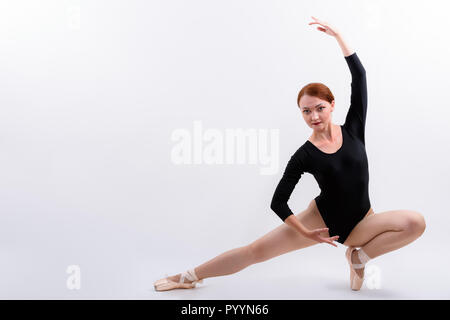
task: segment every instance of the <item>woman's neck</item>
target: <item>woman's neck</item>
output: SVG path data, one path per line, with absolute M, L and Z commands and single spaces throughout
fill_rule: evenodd
M 332 143 L 336 141 L 338 137 L 338 133 L 337 133 L 336 129 L 338 126 L 330 122 L 326 127 L 320 130 L 314 130 L 313 134 L 312 135 L 312 139 L 315 141 Z

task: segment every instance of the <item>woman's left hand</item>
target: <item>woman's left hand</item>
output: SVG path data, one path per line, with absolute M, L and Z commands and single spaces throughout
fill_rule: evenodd
M 312 18 L 316 21 L 314 22 L 310 22 L 309 25 L 316 24 L 318 24 L 323 27 L 317 27 L 317 29 L 329 35 L 334 37 L 338 35 L 339 33 L 340 32 L 336 28 L 332 26 L 328 23 L 324 21 L 318 19 L 312 16 Z

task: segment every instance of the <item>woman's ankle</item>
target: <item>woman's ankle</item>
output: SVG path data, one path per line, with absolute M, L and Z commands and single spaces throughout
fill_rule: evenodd
M 177 274 L 173 276 L 168 277 L 168 279 L 173 281 L 176 282 L 180 282 L 181 277 L 181 273 Z M 183 283 L 191 283 L 194 282 L 190 280 L 186 277 L 185 276 Z

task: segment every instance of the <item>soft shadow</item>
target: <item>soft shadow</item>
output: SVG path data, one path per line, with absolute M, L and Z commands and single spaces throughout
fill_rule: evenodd
M 331 291 L 343 293 L 341 292 L 347 292 L 355 295 L 355 298 L 378 299 L 405 299 L 401 296 L 396 292 L 386 288 L 381 287 L 380 289 L 369 289 L 364 283 L 360 290 L 355 291 L 350 288 L 349 282 L 339 281 L 334 280 L 330 279 L 330 282 L 325 285 L 325 288 Z

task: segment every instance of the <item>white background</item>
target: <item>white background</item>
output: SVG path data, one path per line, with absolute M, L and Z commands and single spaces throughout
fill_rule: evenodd
M 450 47 L 447 40 L 449 6 L 446 1 L 262 1 L 218 0 L 105 1 L 15 1 L 0 2 L 0 297 L 4 299 L 393 299 L 450 299 L 449 257 L 447 247 L 450 218 L 448 207 L 449 177 L 449 114 L 448 83 Z M 351 76 L 337 41 L 309 24 L 312 15 L 329 22 L 342 32 L 350 47 L 356 51 L 367 72 L 369 106 L 366 127 L 366 143 L 370 174 L 370 199 L 375 212 L 399 209 L 413 209 L 423 214 L 428 225 L 424 234 L 412 244 L 368 262 L 382 270 L 380 290 L 361 289 L 358 293 L 351 292 L 348 282 L 348 266 L 344 256 L 345 246 L 316 245 L 249 267 L 233 275 L 205 279 L 204 284 L 194 290 L 153 291 L 153 282 L 166 274 L 173 275 L 196 266 L 229 249 L 247 244 L 283 223 L 269 207 L 272 195 L 290 156 L 312 134 L 296 105 L 297 92 L 309 82 L 322 82 L 331 89 L 337 100 L 332 122 L 342 124 L 349 106 Z M 171 158 L 172 133 L 180 128 L 193 132 L 193 121 L 200 120 L 203 126 L 224 132 L 229 128 L 279 129 L 279 170 L 273 175 L 260 175 L 261 164 L 174 165 Z M 302 211 L 320 191 L 312 175 L 304 174 L 288 204 L 295 213 Z M 81 289 L 68 290 L 66 268 L 72 264 L 81 267 Z

